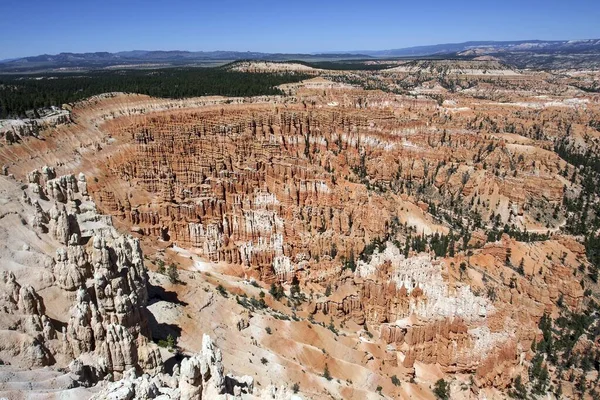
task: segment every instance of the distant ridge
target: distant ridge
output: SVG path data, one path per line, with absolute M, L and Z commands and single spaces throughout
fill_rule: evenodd
M 364 54 L 339 53 L 331 54 L 273 53 L 225 51 L 196 52 L 175 50 L 171 51 L 156 51 L 135 50 L 113 53 L 106 52 L 72 53 L 67 52 L 54 55 L 45 54 L 9 60 L 0 61 L 0 72 L 15 72 L 39 70 L 68 69 L 74 70 L 79 69 L 99 69 L 120 66 L 150 66 L 156 64 L 163 64 L 167 66 L 182 66 L 200 64 L 214 64 L 218 62 L 226 62 L 251 59 L 256 60 L 284 61 L 295 60 L 313 61 L 332 60 L 368 59 L 372 57 Z
M 532 62 L 531 58 L 521 61 L 524 57 L 539 54 L 559 55 L 565 57 L 572 55 L 600 55 L 600 39 L 588 39 L 584 40 L 565 40 L 473 41 L 458 43 L 441 44 L 384 50 L 366 50 L 347 52 L 336 52 L 305 54 L 301 53 L 276 53 L 225 51 L 186 51 L 176 50 L 156 51 L 136 50 L 113 53 L 107 52 L 73 53 L 66 52 L 54 55 L 43 54 L 41 55 L 0 61 L 0 73 L 62 70 L 61 71 L 128 67 L 135 68 L 147 68 L 167 66 L 207 66 L 223 64 L 227 62 L 250 59 L 254 60 L 285 61 L 295 60 L 306 61 L 324 61 L 357 60 L 373 58 L 443 56 L 451 56 L 468 57 L 484 55 L 497 55 L 516 64 L 528 65 Z
M 423 56 L 441 54 L 461 53 L 467 51 L 479 50 L 489 52 L 575 52 L 600 51 L 600 39 L 588 39 L 584 40 L 555 40 L 551 41 L 537 40 L 503 41 L 472 41 L 460 43 L 455 43 L 419 46 L 405 48 L 374 51 L 366 50 L 359 53 L 377 57 L 394 57 Z

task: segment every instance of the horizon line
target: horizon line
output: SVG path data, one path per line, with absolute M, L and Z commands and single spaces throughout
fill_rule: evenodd
M 112 51 L 103 50 L 76 52 L 78 51 L 63 51 L 56 53 L 44 53 L 33 55 L 10 57 L 4 59 L 0 59 L 0 62 L 11 61 L 32 57 L 45 56 L 57 56 L 63 54 L 89 54 L 102 53 L 115 54 L 131 52 L 177 52 L 200 53 L 223 52 L 250 53 L 273 54 L 294 54 L 309 55 L 332 54 L 368 55 L 359 53 L 364 52 L 380 52 L 396 50 L 404 50 L 414 48 L 448 45 L 457 45 L 469 43 L 477 43 L 484 42 L 491 43 L 528 42 L 571 42 L 600 40 L 600 38 L 583 38 L 581 39 L 529 39 L 507 40 L 470 40 L 459 42 L 455 42 L 439 43 L 380 49 L 344 50 L 329 50 L 305 52 L 293 52 L 295 51 L 286 52 L 276 51 L 278 52 L 255 50 L 201 50 L 163 49 L 135 49 Z

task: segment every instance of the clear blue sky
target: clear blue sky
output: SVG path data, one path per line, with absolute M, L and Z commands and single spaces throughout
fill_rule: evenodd
M 49 53 L 70 52 L 140 50 L 223 50 L 281 52 L 319 52 L 333 50 L 385 49 L 473 40 L 560 39 L 600 38 L 600 0 L 479 0 L 475 1 L 447 0 L 378 1 L 372 0 L 301 0 L 216 0 L 212 1 L 170 0 L 152 1 L 116 0 L 0 0 L 0 59 Z

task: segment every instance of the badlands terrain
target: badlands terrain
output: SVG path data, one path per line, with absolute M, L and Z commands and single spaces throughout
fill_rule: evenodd
M 506 398 L 599 399 L 600 338 L 598 269 L 600 265 L 600 72 L 593 70 L 520 71 L 488 57 L 473 60 L 430 60 L 377 64 L 370 62 L 355 70 L 314 68 L 300 63 L 240 62 L 226 67 L 245 74 L 302 73 L 304 80 L 279 85 L 281 95 L 249 97 L 204 97 L 175 100 L 112 92 L 64 106 L 54 117 L 0 121 L 0 362 L 0 398 L 186 399 L 250 398 L 295 399 L 502 399 Z

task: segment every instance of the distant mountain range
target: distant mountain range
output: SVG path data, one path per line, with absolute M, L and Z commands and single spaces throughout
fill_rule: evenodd
M 336 58 L 334 59 L 346 58 L 367 57 L 366 55 L 352 54 L 289 54 L 271 53 L 251 52 L 217 51 L 206 52 L 202 51 L 196 52 L 173 50 L 175 51 L 154 51 L 135 50 L 113 53 L 105 52 L 83 53 L 62 53 L 55 55 L 42 55 L 11 60 L 10 63 L 70 63 L 93 62 L 134 62 L 138 61 L 149 62 L 199 61 L 212 60 L 231 60 L 254 59 L 285 60 L 296 57 L 307 58 Z
M 244 52 L 228 51 L 193 52 L 187 51 L 154 51 L 134 50 L 114 53 L 104 52 L 82 53 L 62 53 L 55 55 L 46 54 L 9 60 L 0 61 L 0 72 L 18 72 L 42 70 L 63 70 L 96 69 L 122 67 L 180 66 L 193 65 L 211 65 L 239 60 L 262 60 L 283 61 L 292 60 L 315 61 L 372 58 L 364 54 L 349 54 L 345 53 L 325 54 L 312 54 Z
M 148 51 L 138 50 L 113 53 L 105 52 L 83 53 L 62 53 L 55 55 L 41 55 L 0 61 L 0 72 L 65 71 L 129 67 L 134 68 L 148 68 L 165 66 L 216 65 L 231 61 L 248 59 L 259 60 L 286 61 L 290 60 L 321 61 L 352 60 L 374 58 L 381 58 L 441 56 L 470 57 L 486 55 L 495 56 L 519 66 L 529 66 L 544 67 L 540 60 L 532 56 L 551 55 L 572 63 L 577 59 L 591 56 L 594 63 L 600 60 L 600 39 L 590 39 L 588 40 L 561 40 L 547 41 L 539 40 L 517 41 L 476 41 L 460 43 L 434 45 L 385 50 L 368 50 L 348 52 L 333 52 L 325 54 L 273 53 L 225 51 L 196 52 L 184 51 Z
M 596 53 L 600 52 L 600 39 L 590 39 L 588 40 L 563 40 L 551 41 L 535 40 L 513 41 L 474 41 L 461 43 L 443 44 L 411 47 L 398 49 L 375 51 L 360 51 L 359 53 L 368 55 L 374 57 L 411 57 L 450 54 L 459 54 L 467 52 L 491 54 L 489 53 L 522 52 L 535 52 L 546 53 L 553 52 L 560 53 L 591 52 Z

